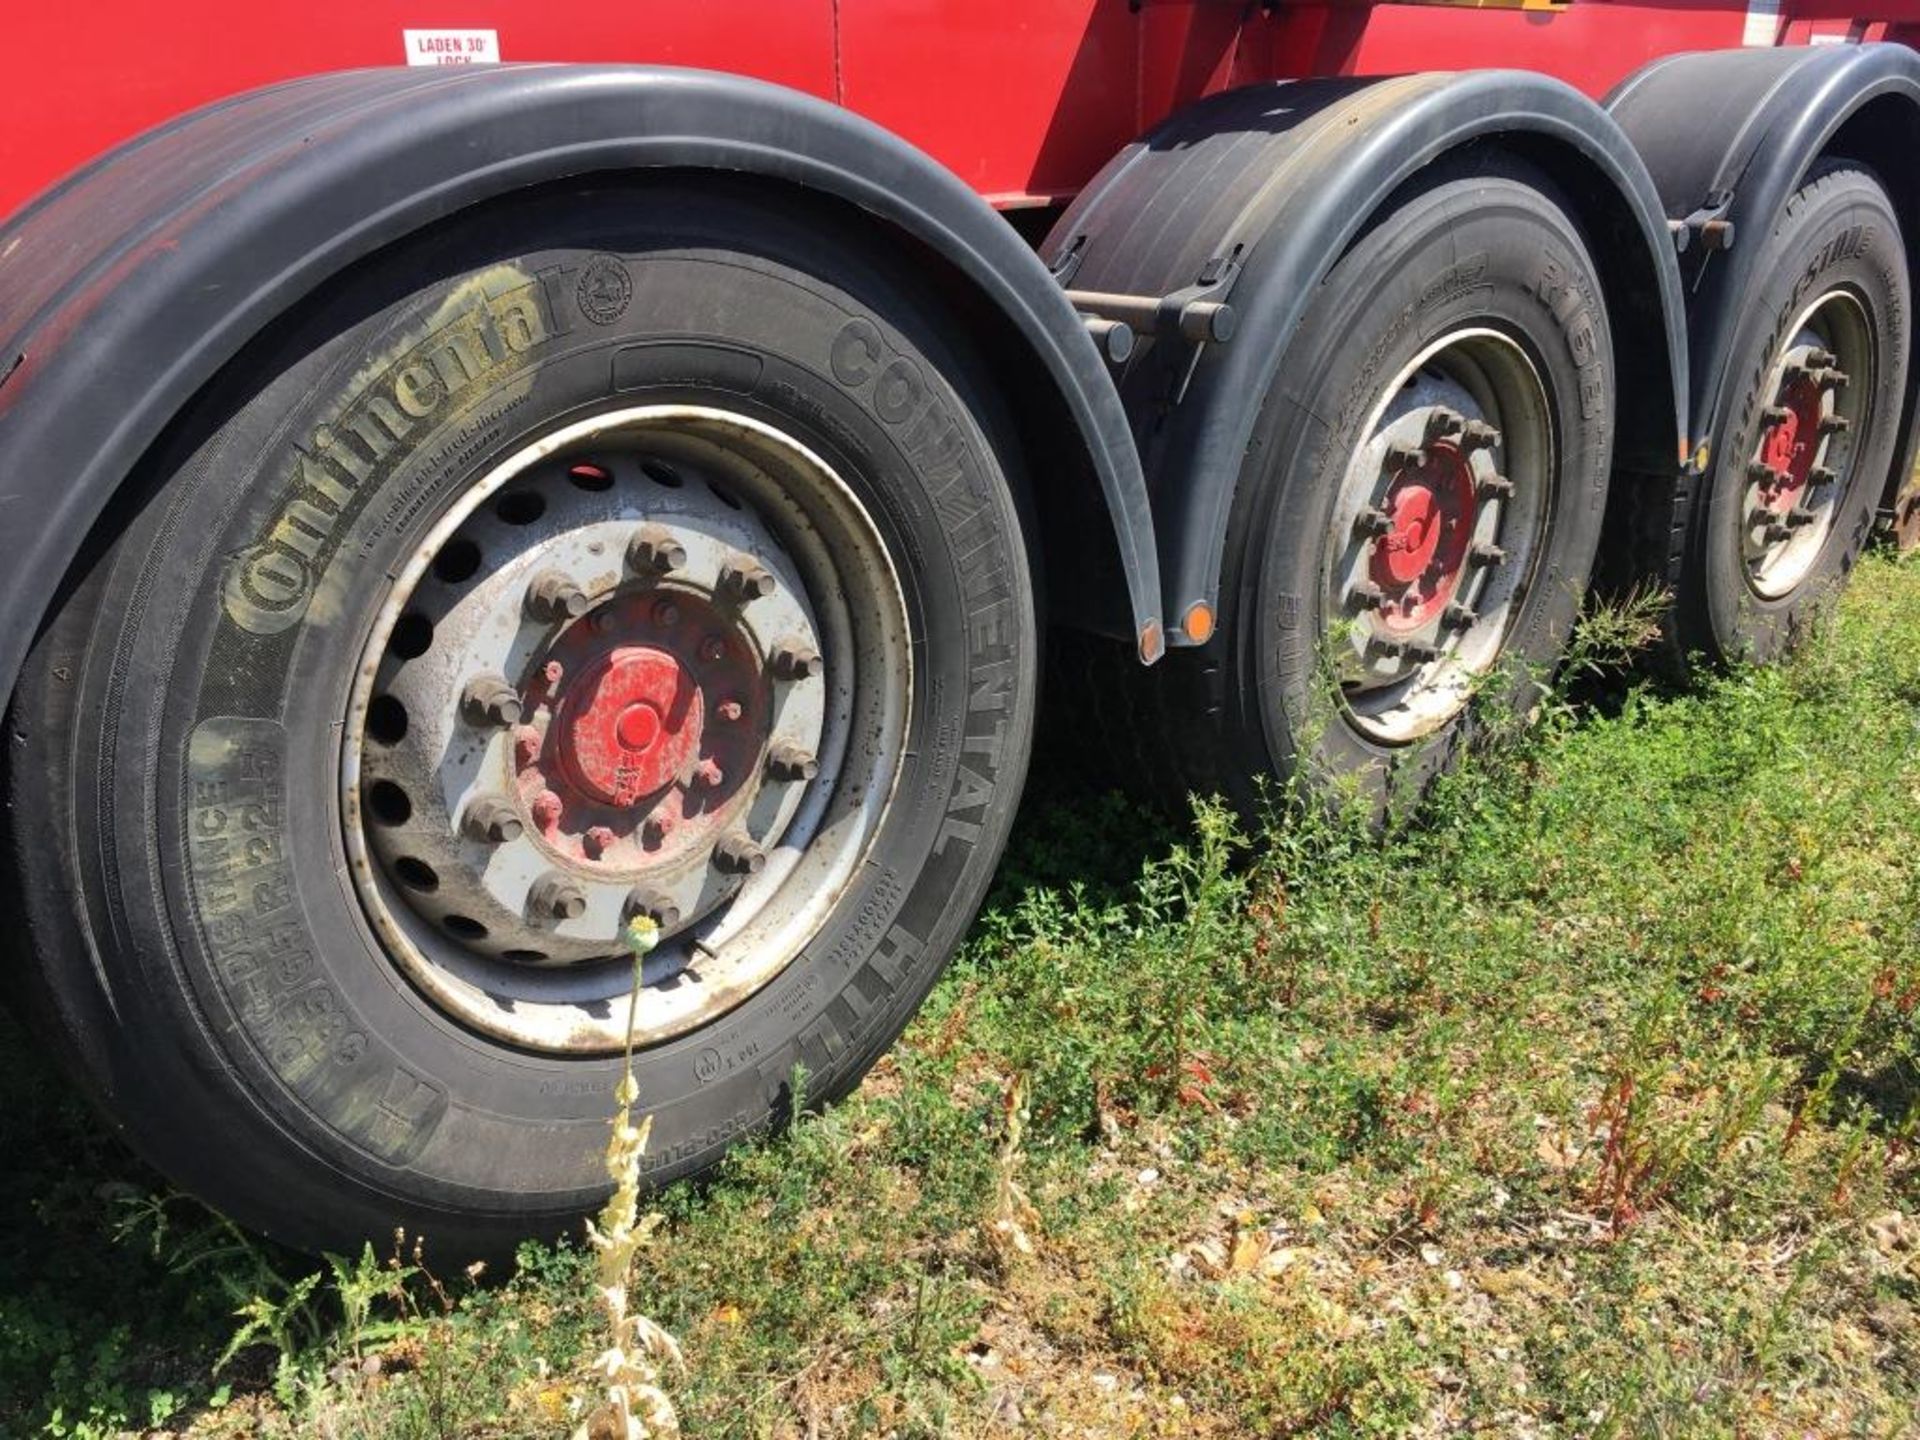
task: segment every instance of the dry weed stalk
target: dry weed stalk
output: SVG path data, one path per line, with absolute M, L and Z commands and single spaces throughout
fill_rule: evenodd
M 634 987 L 629 1009 L 623 1075 L 615 1091 L 616 1107 L 606 1157 L 607 1172 L 617 1187 L 595 1222 L 588 1221 L 588 1241 L 598 1254 L 596 1293 L 607 1323 L 610 1344 L 590 1365 L 606 1388 L 573 1435 L 573 1440 L 649 1440 L 680 1435 L 679 1418 L 661 1384 L 662 1368 L 684 1369 L 684 1359 L 675 1339 L 649 1318 L 628 1312 L 633 1257 L 649 1242 L 662 1217 L 656 1214 L 639 1217 L 640 1164 L 651 1129 L 651 1116 L 635 1125 L 632 1111 L 639 1092 L 632 1066 L 633 1039 L 644 957 L 659 942 L 658 926 L 643 916 L 630 922 L 624 937 L 634 956 Z

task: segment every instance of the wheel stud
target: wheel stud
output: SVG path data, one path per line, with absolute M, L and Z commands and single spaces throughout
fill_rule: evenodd
M 1419 664 L 1429 663 L 1441 659 L 1441 651 L 1435 646 L 1422 642 L 1408 642 L 1401 647 L 1403 658 Z
M 1433 409 L 1428 416 L 1425 429 L 1425 443 L 1431 444 L 1437 441 L 1453 441 L 1462 434 L 1465 422 L 1461 414 L 1447 407 L 1441 406 Z
M 522 725 L 515 729 L 513 741 L 513 750 L 516 767 L 523 769 L 535 763 L 542 747 L 543 739 L 540 731 L 532 726 Z
M 582 837 L 583 847 L 590 858 L 601 859 L 617 844 L 618 836 L 609 826 L 599 825 L 590 828 Z
M 1829 435 L 1845 433 L 1850 429 L 1851 422 L 1848 417 L 1837 413 L 1829 413 L 1821 417 L 1819 424 L 1819 432 L 1823 435 Z
M 1783 522 L 1789 531 L 1799 529 L 1812 524 L 1818 519 L 1815 513 L 1804 507 L 1795 507 L 1786 514 Z
M 1484 567 L 1497 567 L 1507 559 L 1507 552 L 1499 546 L 1485 542 L 1476 542 L 1470 548 L 1468 558 L 1470 563 Z
M 1393 441 L 1387 448 L 1385 460 L 1387 468 L 1395 471 L 1412 468 L 1419 468 L 1425 465 L 1427 459 L 1425 451 L 1419 447 L 1403 441 Z
M 756 560 L 749 556 L 737 554 L 730 557 L 723 565 L 718 580 L 718 591 L 724 598 L 743 604 L 771 593 L 775 587 L 774 576 Z
M 1817 487 L 1832 484 L 1837 480 L 1837 472 L 1827 467 L 1821 466 L 1814 466 L 1809 471 L 1805 482 L 1810 486 Z
M 657 577 L 678 570 L 686 564 L 687 556 L 685 548 L 666 527 L 654 524 L 640 526 L 630 541 L 627 552 L 627 562 L 630 568 L 640 575 Z
M 784 641 L 777 646 L 770 658 L 771 668 L 776 678 L 783 680 L 801 680 L 817 674 L 821 667 L 821 658 L 818 653 L 800 642 Z
M 1775 544 L 1790 538 L 1793 532 L 1786 524 L 1777 521 L 1767 523 L 1763 532 L 1763 541 L 1768 544 Z
M 739 722 L 744 712 L 740 701 L 730 699 L 719 703 L 716 707 L 716 715 L 722 721 L 730 723 Z
M 768 759 L 768 772 L 775 781 L 786 782 L 812 780 L 817 776 L 819 767 L 815 755 L 798 746 L 785 741 L 771 747 Z
M 1348 593 L 1349 603 L 1357 610 L 1362 612 L 1382 610 L 1388 604 L 1388 599 L 1383 589 L 1377 584 L 1371 581 L 1362 581 L 1353 586 Z
M 664 629 L 677 625 L 680 619 L 680 608 L 672 599 L 661 599 L 653 606 L 650 617 L 656 627 Z
M 1463 429 L 1459 443 L 1462 451 L 1468 453 L 1485 448 L 1497 447 L 1502 441 L 1501 432 L 1488 422 L 1480 420 L 1467 421 Z
M 1770 489 L 1783 483 L 1787 478 L 1786 473 L 1762 460 L 1750 461 L 1747 470 L 1748 479 Z
M 642 823 L 640 831 L 643 843 L 650 847 L 657 847 L 663 842 L 672 829 L 672 824 L 669 817 L 657 814 L 647 816 Z
M 1820 373 L 1816 379 L 1823 389 L 1829 388 L 1837 390 L 1846 388 L 1850 382 L 1850 377 L 1846 372 L 1836 369 L 1829 368 Z
M 670 897 L 636 887 L 629 895 L 623 907 L 623 919 L 627 921 L 642 917 L 650 920 L 662 931 L 671 930 L 681 922 L 681 909 Z
M 1512 495 L 1514 487 L 1511 480 L 1503 476 L 1490 475 L 1481 477 L 1476 481 L 1476 497 L 1481 500 L 1507 499 Z
M 707 636 L 701 643 L 699 650 L 700 658 L 708 662 L 717 662 L 725 658 L 727 647 L 724 638 L 716 634 Z
M 1393 521 L 1384 509 L 1377 507 L 1368 507 L 1360 512 L 1355 521 L 1355 532 L 1363 538 L 1376 538 L 1390 533 L 1393 528 Z
M 708 757 L 699 760 L 693 769 L 690 782 L 692 787 L 710 789 L 719 787 L 724 782 L 724 771 L 715 759 Z
M 1442 625 L 1449 629 L 1464 630 L 1477 623 L 1480 617 L 1471 607 L 1459 602 L 1449 602 L 1444 608 L 1441 618 Z
M 584 916 L 589 899 L 581 886 L 571 879 L 557 872 L 548 872 L 535 882 L 529 893 L 528 905 L 532 918 L 560 922 L 576 920 Z
M 536 575 L 529 585 L 524 606 L 531 618 L 544 623 L 555 623 L 576 618 L 585 612 L 589 604 L 589 597 L 570 576 L 559 570 L 547 570 Z
M 498 675 L 482 675 L 470 680 L 463 693 L 461 710 L 471 724 L 482 727 L 516 725 L 522 717 L 523 706 L 520 696 L 504 678 Z
M 564 805 L 560 796 L 552 790 L 544 790 L 533 800 L 531 808 L 536 825 L 543 829 L 549 829 L 557 825 L 563 813 Z
M 1832 353 L 1819 348 L 1812 348 L 1807 351 L 1804 357 L 1804 363 L 1808 368 L 1819 369 L 1830 367 L 1835 363 L 1836 358 Z
M 520 839 L 524 829 L 521 819 L 510 803 L 500 798 L 488 796 L 477 799 L 468 805 L 462 818 L 462 828 L 469 838 L 480 842 L 494 844 L 508 843 Z
M 766 853 L 749 837 L 741 832 L 722 837 L 716 844 L 712 853 L 713 864 L 724 873 L 739 875 L 757 874 L 765 867 Z
M 1771 405 L 1764 408 L 1761 414 L 1762 421 L 1769 427 L 1775 427 L 1786 423 L 1791 417 L 1791 412 L 1787 407 L 1779 405 Z

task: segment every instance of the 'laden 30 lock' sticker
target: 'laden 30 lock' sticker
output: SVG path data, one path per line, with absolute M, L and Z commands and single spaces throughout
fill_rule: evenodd
M 404 29 L 403 36 L 406 63 L 410 66 L 442 66 L 499 63 L 501 59 L 498 32 L 490 29 Z

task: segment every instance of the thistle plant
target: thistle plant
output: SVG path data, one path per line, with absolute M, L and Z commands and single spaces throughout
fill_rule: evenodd
M 603 1391 L 573 1436 L 573 1440 L 647 1440 L 680 1435 L 679 1419 L 661 1383 L 663 1368 L 684 1369 L 684 1360 L 676 1341 L 653 1320 L 629 1311 L 633 1259 L 649 1243 L 661 1219 L 657 1214 L 639 1215 L 640 1164 L 650 1136 L 651 1117 L 635 1123 L 632 1112 L 639 1092 L 632 1065 L 633 1041 L 644 958 L 659 942 L 658 926 L 643 915 L 630 921 L 622 936 L 634 957 L 634 984 L 629 1007 L 622 1077 L 616 1089 L 612 1131 L 606 1152 L 606 1168 L 616 1187 L 596 1221 L 588 1221 L 588 1240 L 598 1256 L 596 1292 L 607 1325 L 609 1345 L 590 1365 Z

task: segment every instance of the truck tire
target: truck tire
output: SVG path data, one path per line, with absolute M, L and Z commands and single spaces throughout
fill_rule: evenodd
M 1094 683 L 1104 686 L 1124 767 L 1176 806 L 1190 793 L 1224 792 L 1253 814 L 1271 776 L 1384 818 L 1390 806 L 1418 797 L 1448 764 L 1485 710 L 1527 706 L 1563 651 L 1593 562 L 1607 491 L 1615 385 L 1604 300 L 1585 243 L 1544 175 L 1517 161 L 1477 152 L 1432 170 L 1396 198 L 1326 276 L 1281 365 L 1242 468 L 1227 531 L 1217 629 L 1207 645 L 1173 651 L 1153 671 L 1123 676 L 1096 658 Z
M 1765 245 L 1731 363 L 1738 390 L 1717 424 L 1706 480 L 1688 477 L 1634 499 L 1644 511 L 1637 528 L 1647 560 L 1670 578 L 1672 602 L 1666 635 L 1671 663 L 1682 669 L 1689 660 L 1770 662 L 1784 654 L 1850 574 L 1869 532 L 1894 459 L 1909 346 L 1910 302 L 1907 262 L 1898 221 L 1878 179 L 1852 163 L 1825 162 L 1790 200 Z
M 547 193 L 452 223 L 350 276 L 254 346 L 180 424 L 128 515 L 57 610 L 9 718 L 9 825 L 34 1003 L 127 1139 L 162 1170 L 251 1226 L 300 1247 L 344 1247 L 403 1225 L 441 1259 L 490 1254 L 571 1223 L 606 1193 L 602 1154 L 633 993 L 629 922 L 650 915 L 664 934 L 635 999 L 639 1109 L 654 1119 L 646 1170 L 656 1182 L 696 1173 L 793 1105 L 842 1095 L 896 1036 L 960 939 L 1001 850 L 1027 764 L 1036 689 L 1033 591 L 1011 488 L 1017 472 L 969 354 L 923 283 L 854 223 L 721 180 Z

